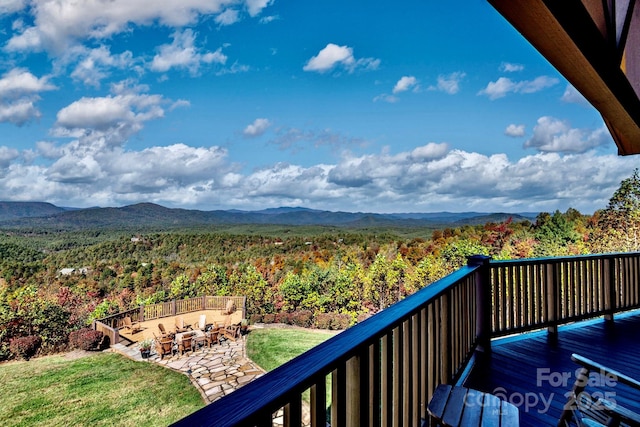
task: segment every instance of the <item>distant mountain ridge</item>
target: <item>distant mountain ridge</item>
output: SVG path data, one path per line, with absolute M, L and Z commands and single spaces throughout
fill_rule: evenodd
M 10 202 L 0 201 L 0 221 L 28 217 L 35 217 L 53 215 L 66 211 L 65 210 L 50 203 L 42 202 Z
M 538 213 L 483 213 L 475 212 L 453 213 L 449 212 L 380 214 L 375 213 L 328 211 L 318 210 L 301 207 L 289 207 L 271 208 L 257 211 L 225 210 L 206 211 L 164 207 L 153 203 L 142 203 L 115 208 L 111 207 L 73 208 L 62 208 L 49 203 L 39 202 L 0 202 L 0 227 L 8 228 L 17 227 L 36 227 L 66 229 L 104 228 L 117 227 L 182 227 L 202 225 L 255 224 L 276 225 L 313 225 L 355 227 L 397 226 L 395 227 L 454 226 L 492 222 L 501 222 L 510 218 L 514 221 L 533 220 Z

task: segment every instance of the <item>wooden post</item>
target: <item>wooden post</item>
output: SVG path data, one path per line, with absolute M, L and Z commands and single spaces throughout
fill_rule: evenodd
M 483 255 L 475 255 L 468 257 L 467 265 L 471 267 L 479 266 L 475 273 L 476 297 L 476 328 L 477 350 L 483 352 L 491 352 L 491 344 L 492 328 L 491 324 L 492 304 L 492 290 L 490 274 L 490 265 L 491 257 Z
M 172 316 L 175 316 L 176 314 L 176 301 L 175 299 L 171 301 L 171 312 Z
M 326 377 L 322 376 L 310 389 L 310 399 L 311 421 L 311 427 L 326 427 Z
M 140 322 L 144 321 L 144 305 L 141 305 L 139 309 L 139 317 L 138 321 Z
M 557 336 L 558 326 L 557 328 L 558 314 L 558 310 L 560 301 L 559 290 L 557 271 L 556 264 L 550 263 L 545 264 L 546 270 L 546 274 L 545 278 L 546 284 L 546 296 L 547 316 L 547 320 L 549 323 L 548 332 L 554 336 Z
M 604 258 L 604 274 L 605 282 L 604 286 L 605 298 L 605 307 L 606 313 L 604 317 L 606 321 L 613 321 L 614 315 L 616 308 L 616 282 L 615 259 L 610 257 Z

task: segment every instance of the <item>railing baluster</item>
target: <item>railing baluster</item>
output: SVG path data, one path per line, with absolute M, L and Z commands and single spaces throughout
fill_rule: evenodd
M 302 423 L 302 418 L 301 395 L 292 397 L 290 401 L 284 408 L 283 427 L 301 427 Z
M 326 377 L 322 376 L 310 389 L 310 400 L 311 422 L 311 427 L 326 427 Z
M 393 384 L 392 351 L 391 339 L 388 333 L 381 339 L 381 356 L 382 360 L 381 369 L 381 425 L 384 427 L 390 427 L 392 424 L 392 409 L 393 411 L 391 385 Z
M 381 389 L 382 379 L 381 375 L 382 359 L 382 353 L 381 340 L 377 339 L 369 348 L 371 362 L 369 366 L 370 376 L 372 382 L 370 386 L 371 391 L 369 395 L 369 422 L 370 427 L 382 425 L 381 414 L 381 408 L 382 400 Z
M 415 426 L 419 426 L 421 415 L 421 409 L 423 402 L 422 388 L 420 384 L 422 380 L 420 365 L 421 347 L 421 312 L 411 317 L 411 367 L 410 378 L 412 378 L 412 386 L 411 390 L 412 402 L 411 401 L 412 408 L 411 425 Z
M 428 352 L 428 344 L 427 309 L 423 308 L 420 312 L 420 329 L 419 333 L 420 339 L 420 352 L 421 357 L 418 358 L 420 366 L 419 372 L 420 402 L 420 419 L 427 420 L 427 403 L 430 397 L 428 392 L 429 374 L 427 361 L 430 356 Z
M 401 377 L 402 391 L 402 404 L 401 417 L 403 426 L 409 426 L 412 412 L 412 406 L 411 406 L 413 398 L 411 394 L 411 389 L 413 380 L 411 370 L 412 365 L 411 358 L 411 348 L 412 344 L 411 337 L 411 322 L 408 318 L 402 325 L 401 329 L 402 337 L 402 344 L 400 348 L 402 361 L 402 373 Z
M 337 369 L 332 372 L 331 416 L 331 425 L 342 426 L 346 425 L 346 382 L 345 365 L 341 364 Z
M 397 427 L 401 426 L 402 392 L 401 386 L 402 384 L 402 374 L 403 374 L 401 353 L 402 343 L 401 325 L 399 325 L 393 329 L 392 340 L 392 368 L 393 372 L 392 393 L 392 427 Z

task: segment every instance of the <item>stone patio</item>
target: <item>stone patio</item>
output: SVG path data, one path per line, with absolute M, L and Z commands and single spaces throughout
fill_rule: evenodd
M 205 402 L 210 403 L 230 393 L 245 384 L 264 374 L 263 370 L 246 357 L 245 342 L 246 336 L 242 336 L 236 342 L 225 340 L 218 344 L 214 344 L 211 348 L 204 346 L 197 350 L 188 352 L 183 355 L 177 354 L 160 359 L 153 348 L 150 359 L 142 359 L 139 348 L 137 344 L 127 346 L 120 344 L 112 346 L 110 350 L 118 352 L 132 359 L 143 362 L 155 363 L 188 375 L 192 383 L 200 392 Z

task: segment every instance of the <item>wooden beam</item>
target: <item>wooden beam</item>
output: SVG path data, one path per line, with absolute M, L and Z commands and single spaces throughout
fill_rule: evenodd
M 583 96 L 601 113 L 615 140 L 620 155 L 640 154 L 640 99 L 621 68 L 619 53 L 602 32 L 601 22 L 597 25 L 592 18 L 593 9 L 587 10 L 581 0 L 488 0 Z M 633 47 L 627 43 L 627 49 Z

